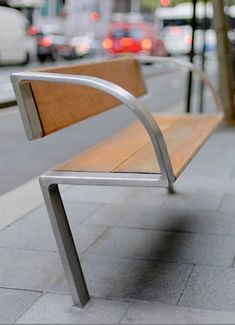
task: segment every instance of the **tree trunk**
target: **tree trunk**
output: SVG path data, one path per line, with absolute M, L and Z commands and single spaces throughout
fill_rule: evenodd
M 213 7 L 214 11 L 214 28 L 216 32 L 217 36 L 217 43 L 219 63 L 219 85 L 220 93 L 222 101 L 224 108 L 225 120 L 228 125 L 235 125 L 235 108 L 234 104 L 233 83 L 233 66 L 231 58 L 231 48 L 228 37 L 228 20 L 224 12 L 224 0 L 212 0 Z

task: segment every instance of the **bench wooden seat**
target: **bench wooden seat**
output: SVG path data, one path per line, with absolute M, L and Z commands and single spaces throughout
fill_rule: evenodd
M 148 135 L 141 124 L 137 122 L 125 129 L 119 132 L 101 143 L 81 154 L 58 166 L 52 169 L 59 171 L 73 171 L 78 172 L 82 171 L 91 172 L 112 172 L 135 173 L 152 173 L 160 174 L 160 168 L 156 159 L 153 147 Z M 209 116 L 201 115 L 197 116 L 183 115 L 155 115 L 155 118 L 162 132 L 166 142 L 174 172 L 175 177 L 178 177 L 188 164 L 222 119 L 221 115 Z
M 134 58 L 123 58 L 108 61 L 94 62 L 64 67 L 54 67 L 32 72 L 21 72 L 12 75 L 12 82 L 27 136 L 31 140 L 41 138 L 99 113 L 105 114 L 105 111 L 122 104 L 136 115 L 139 121 L 122 130 L 86 151 L 40 176 L 40 184 L 57 243 L 58 248 L 75 305 L 83 306 L 89 301 L 89 295 L 67 217 L 59 191 L 59 184 L 80 185 L 164 187 L 171 191 L 174 183 L 221 120 L 222 116 L 218 114 L 208 116 L 204 115 L 170 115 L 162 114 L 152 115 L 137 97 L 146 94 L 146 88 L 138 60 Z M 220 100 L 215 89 L 204 73 L 199 70 L 189 63 L 170 58 L 159 58 L 147 57 L 146 62 L 152 62 L 166 60 L 197 73 L 210 89 L 217 108 L 221 107 Z

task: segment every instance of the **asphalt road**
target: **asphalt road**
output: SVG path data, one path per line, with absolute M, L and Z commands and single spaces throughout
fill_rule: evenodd
M 0 147 L 1 151 L 0 168 L 0 195 L 28 181 L 37 176 L 61 162 L 82 151 L 129 124 L 131 121 L 135 120 L 133 114 L 123 107 L 119 107 L 84 121 L 78 124 L 36 141 L 31 142 L 26 139 L 19 113 L 17 108 L 5 109 L 0 110 Z M 152 74 L 155 69 L 160 69 L 152 66 L 144 67 L 144 72 L 146 76 L 146 83 L 150 93 L 155 98 L 148 96 L 142 100 L 151 111 L 163 111 L 168 107 L 184 101 L 186 82 L 185 72 L 177 70 L 169 70 L 166 74 L 161 68 L 158 72 L 157 76 Z M 5 68 L 5 72 L 0 68 L 0 75 L 9 75 L 13 68 Z

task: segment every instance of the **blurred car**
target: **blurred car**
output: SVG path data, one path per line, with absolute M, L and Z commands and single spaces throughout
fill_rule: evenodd
M 40 62 L 45 62 L 43 61 L 50 60 L 55 61 L 60 58 L 67 59 L 74 59 L 83 57 L 94 52 L 95 50 L 95 42 L 93 33 L 89 33 L 84 35 L 78 36 L 66 36 L 62 34 L 42 32 L 38 34 L 37 49 L 37 56 Z
M 50 60 L 55 61 L 59 58 L 71 59 L 75 58 L 75 55 L 74 48 L 70 45 L 69 40 L 66 36 L 59 34 L 39 34 L 37 42 L 37 56 L 39 61 L 43 63 L 47 60 Z
M 115 55 L 128 53 L 132 53 L 146 55 L 166 56 L 166 52 L 165 47 L 163 42 L 160 38 L 159 32 L 155 29 L 153 24 L 146 22 L 116 22 L 111 25 L 105 38 L 102 43 L 104 50 L 109 54 Z
M 166 49 L 167 52 L 172 55 L 182 55 L 190 53 L 192 44 L 192 30 L 191 26 L 187 25 L 183 25 L 185 26 L 168 26 L 164 28 L 161 34 L 162 38 L 163 38 Z
M 28 33 L 27 35 L 28 22 L 22 13 L 16 10 L 11 8 L 4 7 L 0 7 L 0 60 L 0 64 L 24 64 L 28 63 L 30 59 L 29 38 Z
M 74 54 L 78 57 L 83 57 L 90 54 L 95 51 L 95 43 L 94 34 L 92 33 L 87 33 L 87 34 L 79 36 L 73 36 L 69 42 L 70 45 L 73 49 Z
M 188 25 L 183 25 L 179 26 L 167 26 L 162 30 L 161 35 L 165 45 L 167 53 L 171 55 L 186 55 L 190 53 L 192 45 L 192 27 Z M 214 30 L 210 29 L 205 31 L 205 52 L 216 52 L 216 35 Z M 203 30 L 199 29 L 195 29 L 195 41 L 194 45 L 195 53 L 201 53 L 203 46 Z

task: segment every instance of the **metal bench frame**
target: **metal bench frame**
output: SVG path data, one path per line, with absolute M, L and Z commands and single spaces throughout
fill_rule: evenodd
M 173 188 L 172 186 L 176 179 L 174 175 L 166 144 L 161 131 L 157 123 L 151 114 L 144 106 L 141 101 L 124 89 L 115 84 L 102 79 L 87 76 L 32 72 L 24 72 L 22 73 L 14 73 L 11 77 L 13 86 L 26 132 L 27 136 L 30 140 L 40 137 L 43 133 L 37 111 L 30 95 L 27 90 L 22 84 L 23 81 L 40 81 L 82 85 L 98 89 L 107 93 L 117 98 L 133 112 L 143 125 L 148 133 L 155 151 L 156 158 L 160 166 L 161 174 L 114 173 L 74 172 L 50 171 L 40 176 L 40 184 L 56 240 L 61 259 L 72 295 L 74 305 L 82 307 L 89 301 L 89 295 L 77 252 L 61 197 L 58 184 L 81 185 L 108 186 L 151 187 L 167 187 L 171 193 Z M 199 77 L 208 87 L 212 94 L 217 110 L 222 112 L 222 104 L 215 88 L 208 78 L 205 73 L 200 70 L 190 63 L 181 61 L 177 59 L 156 57 L 143 56 L 136 58 L 141 62 L 153 62 L 172 63 L 184 69 L 194 71 Z

